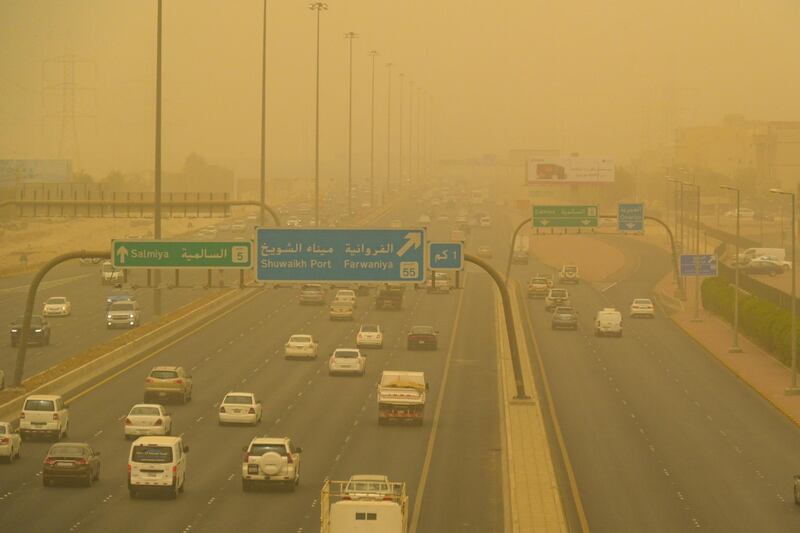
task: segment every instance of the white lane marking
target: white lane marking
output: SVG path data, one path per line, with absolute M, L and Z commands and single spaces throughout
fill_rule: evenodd
M 92 436 L 97 437 L 103 433 L 103 430 L 102 429 L 98 431 Z

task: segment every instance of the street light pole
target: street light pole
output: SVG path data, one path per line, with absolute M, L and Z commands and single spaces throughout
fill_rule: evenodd
M 371 115 L 370 144 L 370 207 L 373 208 L 375 204 L 374 201 L 374 153 L 375 135 L 374 131 L 375 127 L 374 113 L 375 109 L 375 58 L 379 53 L 375 50 L 370 50 L 369 53 L 372 59 L 371 70 Z
M 409 161 L 409 181 L 413 181 L 413 123 L 414 101 L 413 97 L 414 93 L 414 85 L 413 81 L 409 81 L 409 139 L 408 143 Z
M 316 12 L 316 67 L 315 82 L 316 86 L 315 101 L 315 226 L 320 227 L 319 197 L 319 99 L 320 56 L 320 14 L 322 10 L 327 10 L 327 5 L 323 2 L 314 2 L 309 5 L 309 9 Z
M 266 205 L 266 170 L 265 166 L 266 148 L 266 120 L 265 116 L 266 96 L 265 90 L 266 86 L 266 58 L 267 28 L 267 0 L 263 0 L 262 42 L 261 97 L 261 135 L 260 158 L 260 201 L 261 205 L 260 210 L 260 226 L 265 226 L 266 209 L 262 206 Z
M 729 186 L 719 186 L 723 189 L 736 192 L 736 231 L 735 254 L 735 287 L 734 310 L 734 324 L 733 345 L 728 351 L 732 353 L 741 353 L 742 351 L 738 342 L 739 316 L 739 272 L 740 268 L 739 253 L 740 225 L 740 189 Z
M 791 309 L 791 338 L 790 342 L 791 350 L 791 371 L 790 386 L 785 390 L 785 394 L 790 395 L 795 395 L 800 394 L 800 389 L 797 384 L 797 337 L 796 296 L 796 198 L 795 193 L 776 189 L 769 189 L 772 193 L 790 196 L 792 213 L 791 220 L 792 226 L 791 237 L 792 241 L 791 254 L 792 258 Z
M 162 0 L 158 0 L 157 29 L 157 43 L 156 108 L 155 141 L 154 197 L 154 239 L 160 240 L 162 233 L 161 221 L 162 215 L 162 178 L 161 174 L 162 166 L 162 143 L 161 139 L 162 125 L 161 117 L 162 113 L 162 26 L 163 17 Z M 154 315 L 161 316 L 161 269 L 156 269 L 154 273 Z
M 348 113 L 348 170 L 347 193 L 348 217 L 353 215 L 352 204 L 352 93 L 352 87 L 353 61 L 352 57 L 353 49 L 353 39 L 358 38 L 358 34 L 351 32 L 347 32 L 344 36 L 349 42 L 349 86 L 348 90 L 349 94 L 348 100 L 349 104 Z
M 681 184 L 696 189 L 696 209 L 694 253 L 695 279 L 695 292 L 694 313 L 693 322 L 700 322 L 699 312 L 700 290 L 700 275 L 699 247 L 700 225 L 700 186 L 697 184 L 685 182 Z
M 389 192 L 391 172 L 391 92 L 392 80 L 391 71 L 393 64 L 390 62 L 386 64 L 388 76 L 387 85 L 387 170 L 386 181 L 383 194 L 383 203 L 386 203 L 387 196 L 390 192 Z
M 398 175 L 399 187 L 402 188 L 403 184 L 403 106 L 404 102 L 403 99 L 404 73 L 399 73 L 399 94 L 398 96 L 400 104 L 398 123 L 398 156 L 399 164 Z

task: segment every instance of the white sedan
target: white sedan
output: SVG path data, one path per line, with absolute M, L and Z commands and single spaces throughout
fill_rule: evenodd
M 0 457 L 6 457 L 8 462 L 12 462 L 16 459 L 20 459 L 21 449 L 21 438 L 17 431 L 13 429 L 10 423 L 6 422 L 0 422 Z
M 43 306 L 43 316 L 68 316 L 71 312 L 71 304 L 66 297 L 57 296 L 55 297 L 51 297 L 46 300 Z
M 219 425 L 231 423 L 242 423 L 255 425 L 260 422 L 262 415 L 262 407 L 261 402 L 256 399 L 255 394 L 247 392 L 230 392 L 225 395 L 219 407 L 218 415 Z
M 363 376 L 366 370 L 366 358 L 361 354 L 360 350 L 351 348 L 337 348 L 329 359 L 329 375 L 342 374 L 355 374 Z
M 160 404 L 136 404 L 131 409 L 124 422 L 124 434 L 126 439 L 135 438 L 142 436 L 163 436 L 170 435 L 172 430 L 172 419 L 170 414 L 165 411 L 164 407 Z
M 294 358 L 317 358 L 318 352 L 318 344 L 311 335 L 301 334 L 291 336 L 285 346 L 285 359 Z
M 655 318 L 655 310 L 653 302 L 649 299 L 643 298 L 638 298 L 633 300 L 630 309 L 629 316 L 632 317 L 643 316 L 653 318 Z
M 352 304 L 353 308 L 357 308 L 357 300 L 355 291 L 351 289 L 341 289 L 337 291 L 334 299 L 338 301 L 343 301 L 348 302 Z
M 383 335 L 380 325 L 363 324 L 360 328 L 357 334 L 356 345 L 358 348 L 365 347 L 383 348 Z

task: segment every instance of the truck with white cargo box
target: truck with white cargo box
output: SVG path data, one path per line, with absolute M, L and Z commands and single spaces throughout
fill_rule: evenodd
M 321 533 L 407 533 L 408 511 L 408 500 L 405 483 L 399 482 L 385 482 L 386 488 L 372 494 L 360 491 L 355 495 L 350 489 L 352 481 L 325 480 L 321 494 Z
M 391 421 L 410 422 L 422 426 L 424 418 L 424 410 L 428 385 L 426 381 L 424 372 L 410 371 L 395 371 L 383 370 L 378 387 L 377 395 L 378 409 L 378 423 L 383 424 Z

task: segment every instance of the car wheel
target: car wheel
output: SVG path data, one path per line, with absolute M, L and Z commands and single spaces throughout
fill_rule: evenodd
M 129 495 L 130 499 L 135 499 L 138 497 L 138 493 L 135 489 L 131 488 L 129 488 Z
M 98 465 L 98 468 L 95 474 L 94 479 L 95 481 L 99 481 L 100 477 L 100 468 Z
M 794 492 L 795 505 L 800 505 L 800 486 L 796 485 L 795 483 Z
M 69 425 L 65 426 L 63 432 L 58 435 L 56 439 L 56 440 L 60 440 L 62 438 L 68 438 L 68 426 Z
M 250 482 L 251 481 L 246 479 L 242 479 L 242 489 L 245 493 L 250 491 L 252 487 Z
M 184 477 L 180 486 L 178 490 L 181 493 L 183 493 L 185 489 L 185 484 L 186 480 L 185 479 L 185 474 Z
M 179 492 L 179 490 L 177 480 L 170 486 L 169 493 L 169 498 L 172 499 L 177 499 Z
M 44 487 L 49 487 L 50 485 L 50 481 L 48 477 L 42 476 L 42 482 Z
M 93 483 L 93 479 L 94 477 L 91 471 L 92 470 L 90 470 L 85 480 L 84 481 L 85 486 L 87 487 L 91 487 Z

